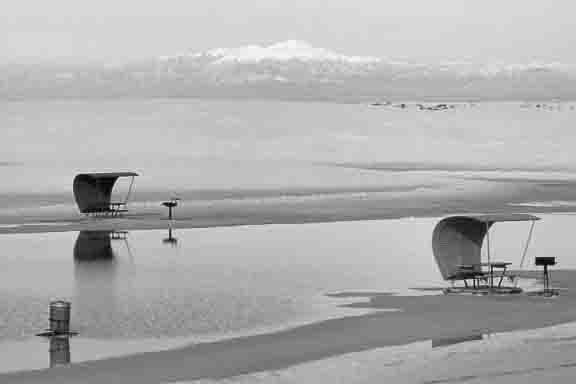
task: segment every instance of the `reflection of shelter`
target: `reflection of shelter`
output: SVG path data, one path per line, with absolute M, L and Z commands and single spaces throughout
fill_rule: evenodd
M 117 295 L 118 285 L 127 281 L 126 276 L 122 279 L 118 276 L 122 271 L 122 261 L 118 256 L 113 243 L 117 241 L 123 242 L 126 247 L 131 263 L 131 255 L 126 232 L 98 231 L 80 231 L 73 249 L 74 263 L 74 270 L 76 285 L 76 306 L 78 310 L 77 316 L 80 326 L 90 332 L 102 332 L 107 321 L 117 317 Z
M 112 231 L 114 232 L 110 232 L 110 238 L 113 240 L 122 240 L 127 241 L 127 236 L 128 232 L 126 231 Z
M 76 301 L 80 311 L 79 315 L 82 318 L 85 313 L 87 308 L 91 310 L 95 309 L 102 305 L 108 308 L 115 303 L 115 299 L 117 272 L 117 263 L 111 241 L 111 231 L 80 231 L 74 247 L 74 251 L 76 290 L 77 297 Z
M 116 256 L 112 247 L 112 241 L 120 240 L 124 242 L 130 259 L 133 259 L 128 241 L 128 231 L 89 230 L 80 231 L 74 246 L 73 256 L 76 262 L 91 261 L 113 261 Z
M 139 174 L 132 172 L 114 172 L 112 173 L 95 173 L 79 174 L 74 178 L 73 189 L 75 199 L 81 213 L 88 214 L 117 215 L 127 211 L 126 206 L 132 192 L 134 178 Z M 131 179 L 127 194 L 124 198 L 118 201 L 112 201 L 112 191 L 117 180 L 122 177 L 130 177 Z
M 128 241 L 128 231 L 89 230 L 80 231 L 74 246 L 73 255 L 77 265 L 86 262 L 95 262 L 92 264 L 98 264 L 98 262 L 105 265 L 109 264 L 115 261 L 115 253 L 112 246 L 112 241 L 123 241 L 126 247 L 130 260 L 132 260 L 132 255 Z
M 467 287 L 467 280 L 473 280 L 476 288 L 476 283 L 482 280 L 489 282 L 489 288 L 494 288 L 494 269 L 503 269 L 497 277 L 501 277 L 498 283 L 499 288 L 506 271 L 506 267 L 512 263 L 491 260 L 490 253 L 490 243 L 489 230 L 496 222 L 527 221 L 532 222 L 522 259 L 524 259 L 533 230 L 534 222 L 540 219 L 536 216 L 525 214 L 495 214 L 489 215 L 454 216 L 443 219 L 436 226 L 433 233 L 432 245 L 434 256 L 444 280 L 463 280 Z M 483 242 L 486 237 L 487 243 L 487 261 L 483 263 L 481 259 L 481 251 Z M 488 267 L 488 273 L 483 272 L 482 267 Z
M 56 336 L 50 338 L 50 345 L 49 349 L 50 359 L 50 368 L 67 365 L 70 364 L 71 359 L 70 350 L 70 341 L 69 337 L 65 336 Z
M 111 231 L 81 231 L 79 234 L 74 247 L 74 260 L 78 262 L 87 261 L 112 261 L 114 258 L 114 253 L 111 244 Z

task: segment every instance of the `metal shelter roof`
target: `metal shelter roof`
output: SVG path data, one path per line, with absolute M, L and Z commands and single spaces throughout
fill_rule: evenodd
M 486 223 L 506 222 L 521 221 L 536 221 L 541 219 L 536 216 L 529 214 L 525 214 L 513 213 L 511 214 L 481 214 L 475 215 L 453 216 L 454 217 L 467 217 L 479 221 Z
M 113 188 L 118 178 L 123 177 L 135 177 L 139 175 L 134 172 L 108 172 L 104 173 L 84 173 L 76 175 L 73 182 L 73 190 L 75 199 L 81 213 L 105 212 L 110 210 L 111 197 Z M 132 183 L 124 202 L 128 199 L 132 187 Z
M 133 172 L 99 172 L 97 173 L 84 173 L 77 175 L 79 176 L 81 175 L 97 179 L 102 178 L 106 178 L 117 177 L 115 178 L 124 177 L 132 177 L 139 176 L 137 173 Z
M 527 214 L 488 214 L 486 215 L 467 215 L 447 217 L 438 222 L 433 232 L 432 241 L 433 253 L 437 264 L 444 279 L 448 279 L 454 275 L 460 265 L 477 265 L 481 263 L 481 250 L 484 239 L 489 230 L 494 223 L 501 222 L 514 222 L 529 221 L 534 222 L 541 219 L 539 217 Z

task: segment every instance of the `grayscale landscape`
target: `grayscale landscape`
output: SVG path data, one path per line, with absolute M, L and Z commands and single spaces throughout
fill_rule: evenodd
M 320 0 L 213 2 L 106 0 L 98 2 L 6 0 L 0 20 L 0 246 L 0 383 L 276 384 L 309 383 L 572 383 L 576 370 L 576 296 L 574 248 L 571 236 L 576 210 L 576 55 L 572 48 L 574 4 L 567 2 L 441 0 L 436 2 Z

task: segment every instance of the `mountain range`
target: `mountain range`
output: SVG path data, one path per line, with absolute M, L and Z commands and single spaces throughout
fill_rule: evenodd
M 522 64 L 451 62 L 431 64 L 416 63 L 366 56 L 349 56 L 313 46 L 307 42 L 290 40 L 266 46 L 251 45 L 235 48 L 222 48 L 150 59 L 118 66 L 91 65 L 77 66 L 51 65 L 0 65 L 0 97 L 7 98 L 40 97 L 175 97 L 260 98 L 306 100 L 359 101 L 394 100 L 563 100 L 576 98 L 576 66 L 559 63 L 534 63 Z

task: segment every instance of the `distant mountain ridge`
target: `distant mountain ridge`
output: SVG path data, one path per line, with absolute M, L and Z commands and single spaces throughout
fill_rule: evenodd
M 235 48 L 222 48 L 170 56 L 114 67 L 97 66 L 77 68 L 41 67 L 0 67 L 0 97 L 120 97 L 124 96 L 177 97 L 224 97 L 351 101 L 410 99 L 458 100 L 553 99 L 576 99 L 576 66 L 558 63 L 500 64 L 477 64 L 465 62 L 450 62 L 434 64 L 409 63 L 367 56 L 350 56 L 314 46 L 304 41 L 290 40 L 266 46 L 251 45 Z
M 250 62 L 260 62 L 265 60 L 274 61 L 296 60 L 321 62 L 322 61 L 335 61 L 355 63 L 378 62 L 380 59 L 372 57 L 350 56 L 341 55 L 327 49 L 315 47 L 308 42 L 296 40 L 290 40 L 266 46 L 251 45 L 234 48 L 223 48 L 213 49 L 206 52 L 198 53 L 191 55 L 195 58 L 208 57 L 215 59 L 214 63 L 237 62 L 235 63 Z

